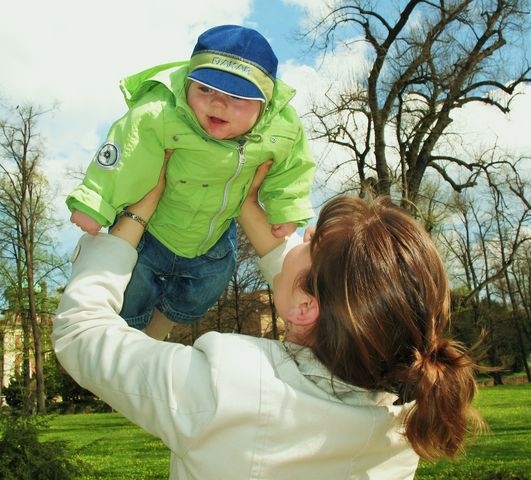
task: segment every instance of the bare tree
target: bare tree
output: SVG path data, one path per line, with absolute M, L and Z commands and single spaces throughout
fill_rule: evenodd
M 30 378 L 29 353 L 32 345 L 33 352 L 37 399 L 37 412 L 45 413 L 45 390 L 43 368 L 42 335 L 40 322 L 46 312 L 39 311 L 37 297 L 39 286 L 47 279 L 51 279 L 54 273 L 64 265 L 64 260 L 56 255 L 50 232 L 57 224 L 50 214 L 49 199 L 49 189 L 46 179 L 39 170 L 39 164 L 44 150 L 37 131 L 38 119 L 44 112 L 28 104 L 11 109 L 6 109 L 7 119 L 0 119 L 0 157 L 2 161 L 0 167 L 0 230 L 1 234 L 0 251 L 2 261 L 0 274 L 8 286 L 8 295 L 9 310 L 22 323 L 24 358 L 24 382 L 29 391 Z
M 516 282 L 511 278 L 511 268 L 515 262 L 518 252 L 528 246 L 531 242 L 531 234 L 529 230 L 531 223 L 531 206 L 528 202 L 524 184 L 519 181 L 519 177 L 514 175 L 506 176 L 502 179 L 495 178 L 489 173 L 488 177 L 489 185 L 495 208 L 494 223 L 499 247 L 498 251 L 497 270 L 503 273 L 501 288 L 504 294 L 503 299 L 510 306 L 511 318 L 516 333 L 522 364 L 527 376 L 528 381 L 531 381 L 531 372 L 527 361 L 528 351 L 524 337 L 524 328 L 521 322 L 519 314 L 522 310 Z
M 218 324 L 222 329 L 234 332 L 250 334 L 258 336 L 262 335 L 260 321 L 261 313 L 271 305 L 269 296 L 265 299 L 261 292 L 267 292 L 267 286 L 256 264 L 257 257 L 254 249 L 241 229 L 238 229 L 238 251 L 237 264 L 231 280 L 224 293 L 218 303 L 217 313 L 218 317 Z M 272 331 L 276 332 L 275 318 L 272 311 Z
M 313 39 L 313 46 L 328 51 L 341 42 L 347 49 L 361 42 L 367 49 L 368 74 L 338 94 L 328 93 L 324 102 L 314 104 L 311 113 L 315 121 L 313 137 L 345 148 L 350 154 L 349 159 L 336 166 L 331 174 L 339 170 L 346 171 L 349 178 L 357 176 L 359 192 L 363 196 L 368 189 L 379 193 L 399 195 L 404 205 L 409 206 L 416 203 L 422 181 L 428 169 L 432 169 L 457 192 L 476 184 L 477 177 L 489 164 L 475 162 L 461 156 L 458 150 L 448 153 L 440 148 L 442 140 L 448 136 L 453 112 L 473 102 L 491 106 L 506 114 L 520 84 L 531 81 L 530 66 L 516 43 L 524 38 L 528 20 L 528 2 L 524 0 L 416 0 L 393 2 L 377 2 L 368 0 L 340 1 L 328 4 L 327 12 L 306 31 L 306 37 Z M 508 61 L 508 54 L 516 54 L 517 58 Z
M 493 221 L 488 202 L 482 201 L 477 195 L 474 199 L 465 193 L 455 194 L 451 207 L 454 214 L 454 222 L 441 232 L 439 237 L 445 250 L 449 253 L 449 264 L 453 266 L 452 270 L 455 290 L 453 310 L 454 315 L 462 315 L 467 312 L 471 327 L 475 327 L 476 331 L 485 328 L 487 333 L 486 359 L 491 367 L 498 367 L 502 364 L 498 351 L 499 337 L 497 329 L 496 308 L 491 293 L 490 283 L 500 277 L 499 272 L 494 272 L 491 265 L 492 257 L 488 254 L 491 250 L 488 245 L 488 239 L 492 237 Z M 495 369 L 491 375 L 496 386 L 503 383 L 501 373 Z
M 510 314 L 511 329 L 518 344 L 516 355 L 520 358 L 527 374 L 529 373 L 526 360 L 528 349 L 524 340 L 525 325 L 520 318 L 524 317 L 523 296 L 525 277 L 520 276 L 520 284 L 513 274 L 517 259 L 524 259 L 530 244 L 531 210 L 526 198 L 528 186 L 523 182 L 518 168 L 519 162 L 526 159 L 507 159 L 492 151 L 491 165 L 497 169 L 486 169 L 479 179 L 480 183 L 473 195 L 455 194 L 453 205 L 453 224 L 442 231 L 440 237 L 446 250 L 454 260 L 449 262 L 460 294 L 459 310 L 469 308 L 472 312 L 471 320 L 478 327 L 484 327 L 487 331 L 487 356 L 491 366 L 499 366 L 500 357 L 498 345 L 501 339 L 500 332 L 495 331 L 498 321 L 497 306 L 501 303 Z M 494 373 L 495 384 L 501 383 L 501 377 Z
M 521 307 L 522 317 L 523 318 L 522 325 L 523 334 L 527 345 L 531 345 L 531 246 L 529 244 L 522 248 L 511 270 L 511 275 L 514 280 L 514 287 L 515 291 L 518 296 Z

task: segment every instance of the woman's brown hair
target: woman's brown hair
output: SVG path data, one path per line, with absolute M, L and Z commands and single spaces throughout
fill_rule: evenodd
M 481 419 L 470 406 L 475 392 L 474 364 L 461 344 L 444 336 L 450 317 L 450 292 L 446 272 L 439 254 L 429 235 L 406 211 L 395 205 L 385 196 L 369 201 L 350 196 L 340 196 L 329 201 L 321 211 L 311 243 L 312 267 L 301 285 L 307 292 L 316 297 L 320 306 L 320 319 L 316 326 L 314 349 L 316 356 L 338 377 L 354 385 L 371 390 L 381 390 L 397 393 L 399 403 L 414 401 L 405 418 L 405 434 L 416 452 L 425 459 L 434 459 L 444 456 L 453 457 L 460 451 L 468 430 L 481 427 Z

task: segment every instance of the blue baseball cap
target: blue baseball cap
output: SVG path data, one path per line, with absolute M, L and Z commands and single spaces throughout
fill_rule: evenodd
M 271 100 L 278 64 L 278 60 L 267 40 L 258 32 L 252 29 L 234 25 L 222 25 L 210 29 L 201 34 L 192 53 L 188 78 L 211 88 L 239 98 L 257 100 L 267 103 Z

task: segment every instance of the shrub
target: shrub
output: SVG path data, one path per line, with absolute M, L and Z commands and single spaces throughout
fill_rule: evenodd
M 38 438 L 40 430 L 48 427 L 46 420 L 41 417 L 21 416 L 8 415 L 0 418 L 0 480 L 72 480 L 87 472 L 87 467 L 78 459 L 74 458 L 65 441 L 55 440 L 40 442 Z
M 4 387 L 3 391 L 7 404 L 14 409 L 22 411 L 26 405 L 33 403 L 32 396 L 34 394 L 25 387 L 22 375 L 18 374 L 11 378 L 8 386 Z

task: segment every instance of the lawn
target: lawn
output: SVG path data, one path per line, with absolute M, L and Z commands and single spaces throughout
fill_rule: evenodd
M 475 439 L 465 456 L 455 461 L 441 461 L 433 464 L 421 462 L 415 480 L 531 480 L 531 384 L 523 384 L 480 388 L 476 404 L 478 408 L 489 424 L 491 431 Z M 159 440 L 144 432 L 120 415 L 114 414 L 88 414 L 64 415 L 51 417 L 49 430 L 42 438 L 60 438 L 68 441 L 79 457 L 92 468 L 93 472 L 81 480 L 105 479 L 122 480 L 158 480 L 167 478 L 169 466 L 169 453 Z
M 479 388 L 476 406 L 489 425 L 491 431 L 476 438 L 465 456 L 453 462 L 445 460 L 432 464 L 421 462 L 415 480 L 531 480 L 531 384 L 521 384 Z
M 90 474 L 79 479 L 82 480 L 104 479 L 121 480 L 159 480 L 168 478 L 169 466 L 169 453 L 160 440 L 145 432 L 117 413 L 104 413 L 100 414 L 83 414 L 61 415 L 50 417 L 49 430 L 42 435 L 42 439 L 59 439 L 66 440 L 71 447 L 77 452 L 77 456 L 92 470 Z

